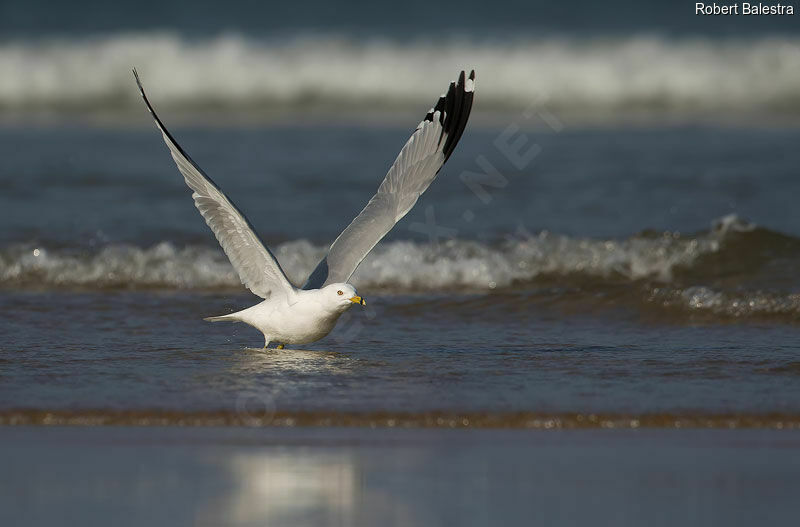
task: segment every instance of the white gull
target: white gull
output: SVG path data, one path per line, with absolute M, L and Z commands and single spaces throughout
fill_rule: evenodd
M 375 194 L 361 212 L 331 245 L 328 252 L 301 288 L 295 287 L 289 280 L 273 254 L 261 240 L 246 217 L 188 155 L 165 127 L 147 98 L 138 75 L 135 69 L 134 75 L 141 94 L 192 194 L 196 206 L 215 235 L 241 280 L 250 291 L 265 300 L 249 308 L 227 315 L 205 318 L 209 321 L 243 322 L 261 330 L 265 339 L 265 348 L 273 341 L 280 346 L 312 343 L 328 335 L 342 314 L 355 304 L 366 305 L 365 301 L 348 281 L 360 263 L 372 249 L 414 205 L 436 176 L 453 151 L 464 131 L 472 106 L 475 75 L 473 70 L 467 78 L 462 70 L 457 82 L 451 83 L 448 90 L 429 111 L 404 146 Z

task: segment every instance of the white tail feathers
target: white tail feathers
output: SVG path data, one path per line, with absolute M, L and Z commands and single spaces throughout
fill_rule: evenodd
M 207 317 L 203 319 L 204 321 L 213 322 L 221 322 L 225 321 L 230 322 L 238 322 L 239 320 L 231 315 L 226 315 L 222 316 L 219 316 Z

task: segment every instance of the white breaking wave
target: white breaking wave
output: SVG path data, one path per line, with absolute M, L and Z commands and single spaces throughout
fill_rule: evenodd
M 746 39 L 665 38 L 661 37 L 508 39 L 478 42 L 465 38 L 403 42 L 388 40 L 361 40 L 343 36 L 297 36 L 281 39 L 259 39 L 231 34 L 196 41 L 167 33 L 142 33 L 103 37 L 4 41 L 0 46 L 0 109 L 39 108 L 129 108 L 139 104 L 129 68 L 136 65 L 149 84 L 158 86 L 160 103 L 190 108 L 216 106 L 275 108 L 309 101 L 332 105 L 361 103 L 365 100 L 381 100 L 381 110 L 393 106 L 424 106 L 456 69 L 474 67 L 481 74 L 480 108 L 522 108 L 545 101 L 555 109 L 608 111 L 645 109 L 654 111 L 691 110 L 738 112 L 759 109 L 800 109 L 800 37 L 766 37 Z
M 721 219 L 710 232 L 692 237 L 677 237 L 667 234 L 655 237 L 634 237 L 624 240 L 598 240 L 574 238 L 546 233 L 493 245 L 470 241 L 454 240 L 438 245 L 399 241 L 379 244 L 367 257 L 354 275 L 352 283 L 363 290 L 405 291 L 458 290 L 486 291 L 534 279 L 542 275 L 580 275 L 632 280 L 647 279 L 669 282 L 676 267 L 690 267 L 701 256 L 718 251 L 729 233 L 753 228 L 735 217 Z M 179 248 L 167 241 L 148 248 L 114 244 L 91 254 L 68 250 L 50 250 L 45 247 L 23 246 L 10 247 L 0 250 L 0 286 L 56 288 L 62 287 L 113 288 L 205 289 L 241 287 L 237 276 L 221 250 L 198 246 Z M 274 252 L 293 284 L 302 284 L 325 253 L 327 248 L 299 240 L 278 245 Z
M 657 288 L 652 291 L 647 302 L 665 307 L 683 309 L 693 313 L 710 314 L 736 318 L 741 318 L 776 315 L 787 315 L 795 319 L 800 312 L 800 294 L 783 294 L 758 291 L 752 291 L 726 292 L 703 286 L 694 286 L 683 289 Z

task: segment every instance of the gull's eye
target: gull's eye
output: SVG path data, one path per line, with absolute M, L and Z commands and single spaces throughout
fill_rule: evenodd
M 343 291 L 339 290 L 338 292 L 337 290 L 337 294 L 341 296 L 342 294 L 343 296 Z

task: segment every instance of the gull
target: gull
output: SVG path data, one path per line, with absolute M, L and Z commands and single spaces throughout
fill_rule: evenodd
M 281 350 L 286 345 L 307 344 L 321 339 L 330 333 L 343 313 L 356 304 L 364 306 L 366 302 L 348 281 L 361 262 L 380 240 L 408 213 L 432 182 L 455 148 L 465 129 L 473 102 L 475 71 L 466 76 L 464 71 L 427 113 L 403 147 L 375 194 L 363 209 L 330 246 L 328 251 L 301 288 L 295 287 L 287 277 L 274 255 L 262 241 L 249 221 L 220 188 L 190 157 L 166 128 L 149 101 L 135 68 L 133 74 L 142 97 L 187 185 L 191 190 L 195 205 L 216 237 L 244 286 L 264 301 L 232 314 L 204 318 L 208 321 L 243 322 L 258 329 L 264 335 L 265 349 L 274 341 Z

